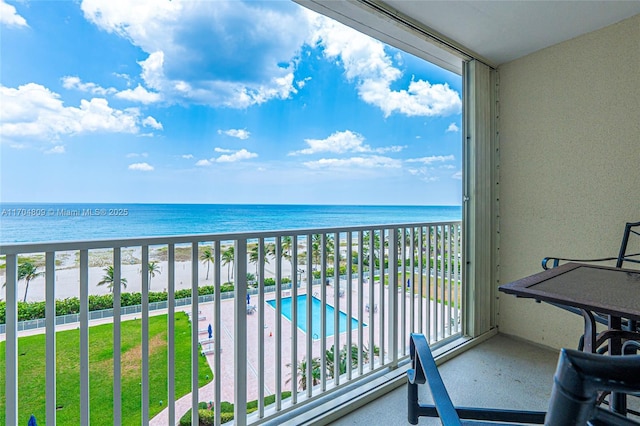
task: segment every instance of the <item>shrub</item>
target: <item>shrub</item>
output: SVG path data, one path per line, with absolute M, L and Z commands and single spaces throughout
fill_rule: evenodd
M 200 402 L 198 406 L 199 422 L 199 426 L 206 426 L 213 425 L 215 421 L 215 415 L 214 411 L 208 409 L 208 403 L 204 402 Z M 225 423 L 234 420 L 234 404 L 224 401 L 221 402 L 220 411 L 221 423 Z M 181 418 L 179 422 L 180 426 L 191 426 L 191 410 L 188 410 Z M 258 410 L 258 400 L 254 400 L 247 403 L 246 410 L 248 414 Z M 270 395 L 264 398 L 264 402 L 265 406 L 275 403 L 275 395 Z M 292 392 L 286 391 L 281 393 L 282 400 L 283 399 L 290 397 Z
M 18 321 L 25 321 L 45 318 L 45 302 L 18 302 Z M 72 314 L 76 314 L 80 312 L 80 302 L 78 297 L 73 297 L 60 300 L 56 300 L 56 315 L 60 316 Z M 106 294 L 104 295 L 89 295 L 89 310 L 92 311 L 109 309 L 113 308 L 113 294 Z M 140 305 L 142 302 L 142 293 L 125 293 L 121 294 L 121 307 Z M 149 302 L 162 302 L 168 299 L 168 292 L 149 292 Z M 175 299 L 187 298 L 191 297 L 191 289 L 176 290 L 174 294 Z M 215 288 L 211 285 L 207 286 L 199 287 L 198 294 L 203 295 L 214 294 Z M 6 302 L 2 301 L 0 304 L 0 324 L 4 324 L 6 319 Z M 220 286 L 221 292 L 230 292 L 234 291 L 234 284 L 226 284 Z

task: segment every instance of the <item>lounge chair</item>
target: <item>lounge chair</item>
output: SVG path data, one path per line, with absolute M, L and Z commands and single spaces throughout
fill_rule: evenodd
M 252 305 L 247 305 L 246 311 L 248 315 L 251 315 L 257 311 L 257 310 L 256 306 Z
M 599 391 L 627 392 L 640 392 L 640 355 L 614 356 L 587 353 L 564 348 L 560 353 L 549 404 L 548 412 L 526 411 L 483 408 L 455 407 L 442 380 L 425 336 L 420 334 L 411 334 L 410 349 L 412 368 L 407 371 L 408 383 L 408 420 L 410 424 L 418 424 L 419 417 L 439 417 L 443 425 L 488 425 L 487 421 L 496 421 L 506 423 L 546 424 L 555 426 L 584 425 L 588 424 L 601 425 L 640 425 L 637 421 L 597 406 L 598 395 Z M 428 383 L 435 405 L 421 405 L 418 400 L 418 385 Z M 481 420 L 481 422 L 465 421 L 461 423 L 461 419 Z
M 374 308 L 373 309 L 374 313 L 377 313 L 378 311 L 378 305 L 376 304 L 374 304 Z M 370 308 L 371 309 L 369 304 L 366 304 L 365 308 L 366 312 L 370 312 Z

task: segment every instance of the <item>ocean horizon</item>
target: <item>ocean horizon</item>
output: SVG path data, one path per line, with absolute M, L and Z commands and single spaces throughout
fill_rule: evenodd
M 370 225 L 382 225 L 396 223 L 441 222 L 462 220 L 462 206 L 316 205 L 274 204 L 152 204 L 124 203 L 0 203 L 0 244 L 111 239 L 240 232 Z

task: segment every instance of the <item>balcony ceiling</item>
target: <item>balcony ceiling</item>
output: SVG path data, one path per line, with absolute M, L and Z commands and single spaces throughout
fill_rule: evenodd
M 406 51 L 422 57 L 454 72 L 461 72 L 461 58 L 473 57 L 495 67 L 533 52 L 610 25 L 640 13 L 640 1 L 601 0 L 585 1 L 458 1 L 406 0 L 353 0 L 337 1 L 315 0 L 293 0 L 307 7 Z M 442 42 L 431 43 L 425 33 L 433 35 Z
M 508 62 L 549 46 L 571 39 L 620 21 L 640 13 L 640 1 L 459 1 L 385 0 L 385 4 L 405 15 L 471 50 L 495 65 Z

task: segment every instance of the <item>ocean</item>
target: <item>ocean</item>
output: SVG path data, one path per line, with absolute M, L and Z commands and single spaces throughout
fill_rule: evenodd
M 27 242 L 71 241 L 160 236 L 276 230 L 404 223 L 455 221 L 461 220 L 462 212 L 460 206 L 378 206 L 322 205 L 177 204 L 72 204 L 0 203 L 0 244 Z

